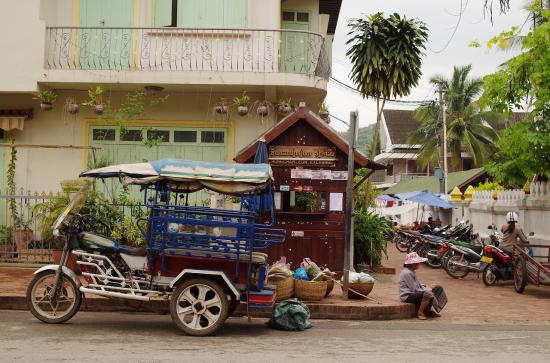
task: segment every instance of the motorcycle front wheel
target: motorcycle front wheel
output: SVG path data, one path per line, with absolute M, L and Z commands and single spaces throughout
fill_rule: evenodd
M 51 294 L 55 280 L 56 274 L 56 270 L 47 270 L 34 275 L 27 289 L 26 298 L 28 307 L 32 314 L 38 319 L 44 322 L 53 324 L 62 323 L 72 318 L 79 310 L 82 300 L 82 294 L 79 290 L 75 282 L 66 274 L 62 273 L 58 291 L 52 298 Z
M 469 263 L 469 262 L 466 258 L 462 258 L 462 256 L 460 255 L 454 255 L 448 259 L 446 267 L 446 271 L 448 275 L 455 279 L 462 278 L 466 277 L 469 273 L 470 272 L 468 268 L 460 267 L 462 266 L 457 266 L 456 263 Z
M 491 263 L 484 268 L 482 272 L 482 277 L 483 283 L 487 286 L 491 286 L 495 285 L 498 280 L 498 278 L 495 272 L 496 268 L 496 266 L 495 265 Z

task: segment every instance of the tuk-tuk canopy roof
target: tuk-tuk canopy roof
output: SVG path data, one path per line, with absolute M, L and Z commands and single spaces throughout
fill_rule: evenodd
M 125 184 L 149 185 L 161 180 L 170 181 L 179 184 L 186 184 L 185 189 L 189 191 L 199 190 L 204 187 L 218 192 L 231 194 L 252 193 L 264 189 L 268 182 L 272 180 L 272 173 L 269 164 L 246 164 L 192 161 L 173 159 L 163 159 L 155 161 L 142 163 L 112 165 L 80 173 L 80 177 L 108 178 L 117 177 Z

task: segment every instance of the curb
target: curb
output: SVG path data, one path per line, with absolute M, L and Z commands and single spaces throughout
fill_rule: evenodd
M 416 306 L 412 304 L 379 305 L 357 306 L 335 305 L 330 304 L 306 303 L 311 313 L 311 319 L 345 320 L 383 320 L 404 319 L 411 318 L 416 316 Z M 165 314 L 169 313 L 168 305 L 166 301 L 154 300 L 149 302 L 145 302 L 117 299 L 91 298 L 84 298 L 79 311 L 96 312 L 152 312 L 161 314 Z M 0 310 L 28 310 L 25 296 L 0 296 Z M 250 315 L 254 317 L 271 317 L 270 312 L 250 310 Z M 238 317 L 246 314 L 246 308 L 244 304 L 240 304 L 232 316 Z

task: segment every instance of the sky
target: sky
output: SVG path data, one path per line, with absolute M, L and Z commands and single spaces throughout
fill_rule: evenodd
M 435 91 L 428 81 L 432 75 L 441 74 L 450 77 L 454 65 L 458 66 L 472 64 L 473 68 L 471 74 L 475 76 L 482 76 L 496 71 L 499 65 L 518 52 L 489 50 L 485 46 L 485 41 L 514 25 L 522 26 L 528 14 L 523 8 L 525 1 L 519 0 L 511 0 L 512 9 L 507 15 L 498 15 L 498 9 L 491 24 L 488 16 L 483 18 L 483 0 L 343 0 L 333 46 L 332 77 L 353 86 L 348 77 L 351 65 L 345 54 L 347 49 L 348 29 L 347 24 L 349 19 L 372 14 L 380 11 L 387 15 L 396 12 L 409 18 L 416 18 L 425 22 L 429 31 L 429 39 L 422 66 L 422 78 L 417 87 L 412 90 L 410 95 L 402 100 L 429 100 L 437 98 Z M 359 109 L 359 126 L 364 127 L 376 121 L 376 105 L 374 101 L 364 99 L 360 96 L 329 81 L 326 101 L 329 106 L 330 113 L 348 122 L 350 111 Z M 338 130 L 345 130 L 348 126 L 333 118 L 331 125 Z M 385 108 L 411 109 L 411 107 L 389 102 Z M 478 40 L 483 45 L 479 48 L 472 48 L 467 45 L 474 40 Z M 459 15 L 462 3 L 463 12 L 459 23 Z M 452 37 L 455 27 L 457 32 Z

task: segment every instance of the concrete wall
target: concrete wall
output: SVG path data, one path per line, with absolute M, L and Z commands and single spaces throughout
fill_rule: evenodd
M 214 104 L 222 97 L 231 99 L 241 93 L 185 93 L 166 91 L 162 92 L 169 95 L 167 102 L 154 108 L 147 108 L 141 119 L 145 120 L 164 121 L 175 121 L 187 121 L 182 127 L 193 127 L 193 122 L 204 124 L 204 121 L 221 122 L 227 120 L 227 126 L 233 125 L 233 140 L 228 140 L 228 161 L 232 160 L 235 154 L 273 125 L 281 116 L 271 109 L 269 117 L 261 119 L 253 112 L 244 117 L 237 115 L 234 111 L 225 119 L 213 111 Z M 0 109 L 15 109 L 34 108 L 34 118 L 27 120 L 23 131 L 10 131 L 5 138 L 13 138 L 16 144 L 65 145 L 88 146 L 85 130 L 89 126 L 86 121 L 99 119 L 90 109 L 81 108 L 77 115 L 71 115 L 62 109 L 67 97 L 74 97 L 78 103 L 86 101 L 86 92 L 75 90 L 58 91 L 58 98 L 52 111 L 41 111 L 37 101 L 32 99 L 32 94 L 5 94 L 0 97 Z M 17 186 L 34 191 L 57 191 L 61 180 L 75 178 L 86 166 L 86 150 L 20 148 L 18 154 L 16 178 Z M 106 93 L 115 107 L 125 93 L 107 89 Z M 309 94 L 291 94 L 294 101 L 305 100 L 309 103 L 314 102 Z M 264 99 L 265 93 L 247 92 L 255 100 Z
M 15 92 L 27 92 L 37 90 L 36 82 L 43 70 L 44 50 L 45 24 L 40 18 L 40 0 L 26 0 L 24 1 L 3 1 L 0 7 L 0 47 L 2 55 L 0 57 L 0 93 L 10 91 Z M 4 96 L 0 94 L 0 99 Z

